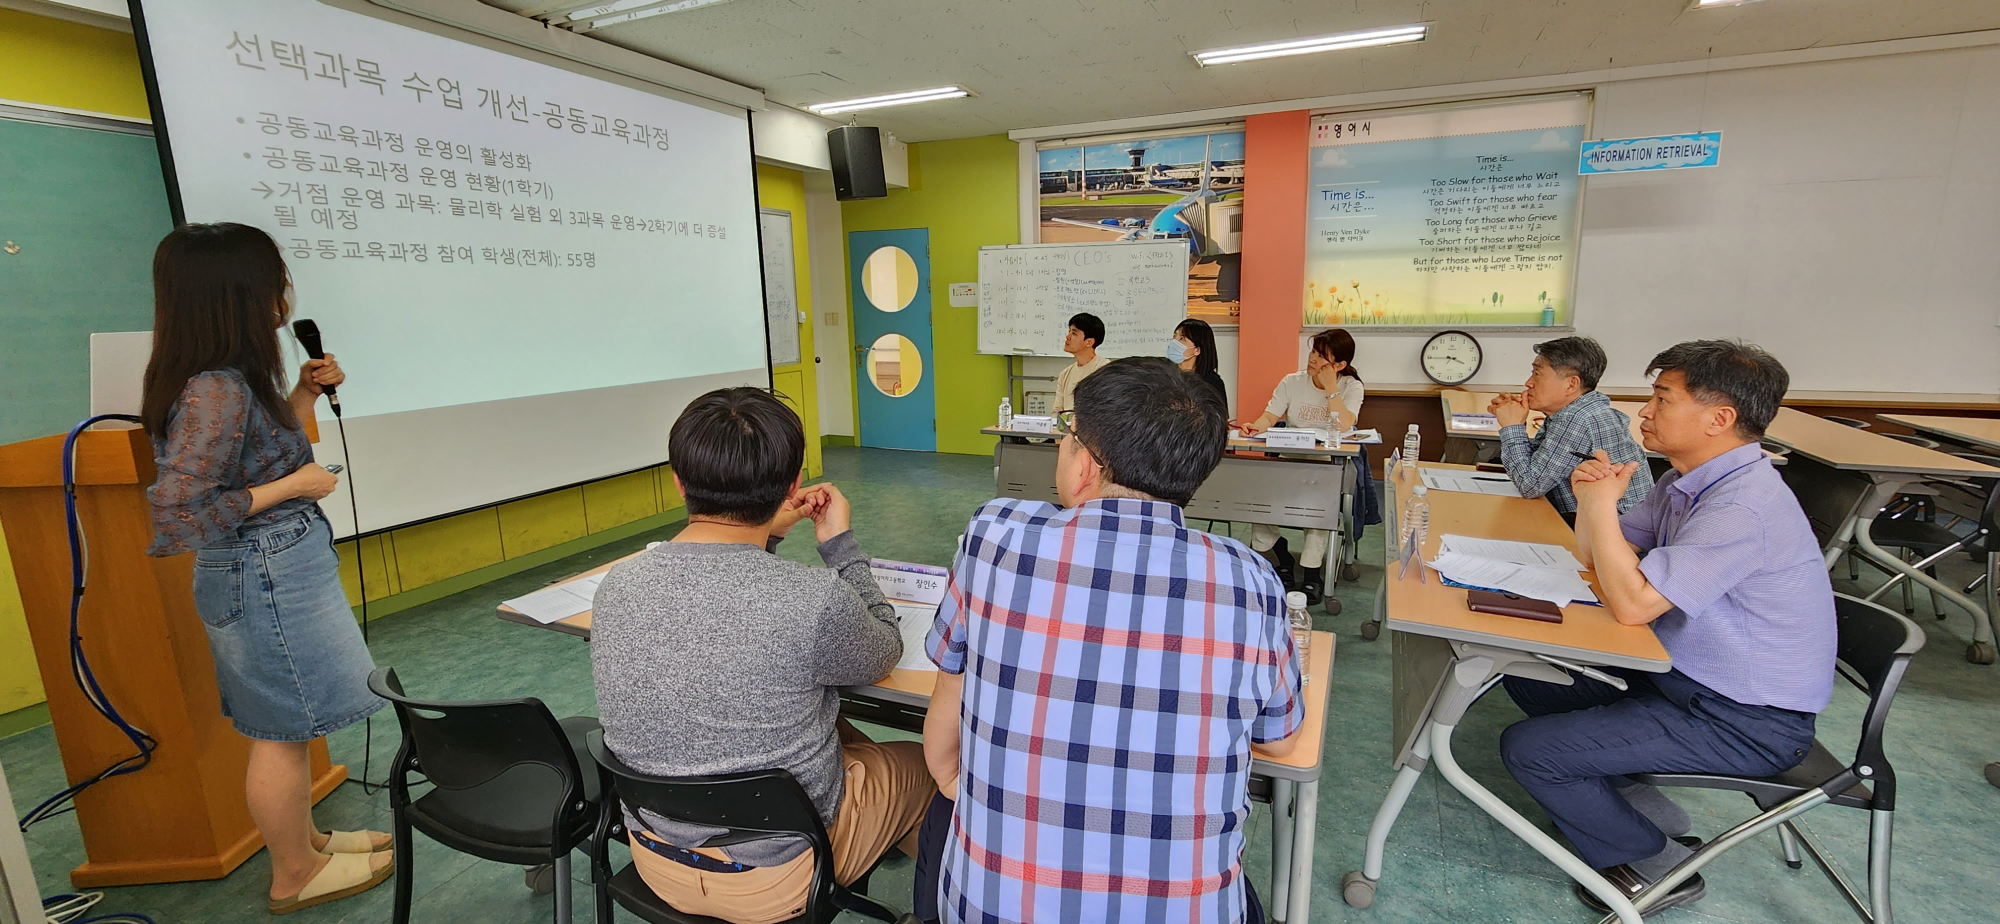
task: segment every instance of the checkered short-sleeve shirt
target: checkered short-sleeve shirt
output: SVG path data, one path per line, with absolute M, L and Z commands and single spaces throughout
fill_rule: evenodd
M 940 909 L 946 919 L 979 922 L 1070 921 L 1242 921 L 1246 908 L 1241 865 L 1251 743 L 1279 740 L 1295 732 L 1303 719 L 1300 667 L 1284 610 L 1282 585 L 1265 560 L 1238 542 L 1187 528 L 1177 505 L 1132 499 L 1105 499 L 1062 510 L 1041 502 L 1000 499 L 984 505 L 968 526 L 926 649 L 941 670 L 963 674 L 959 795 L 940 879 Z

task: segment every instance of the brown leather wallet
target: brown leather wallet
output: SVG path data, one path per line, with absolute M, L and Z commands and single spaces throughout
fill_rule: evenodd
M 1556 623 L 1563 622 L 1562 610 L 1552 602 L 1506 593 L 1483 590 L 1467 590 L 1467 606 L 1471 611 Z

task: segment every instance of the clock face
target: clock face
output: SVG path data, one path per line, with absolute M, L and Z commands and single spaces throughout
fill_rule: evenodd
M 1483 358 L 1480 345 L 1469 334 L 1459 331 L 1445 331 L 1435 335 L 1428 340 L 1421 353 L 1422 367 L 1427 376 L 1435 382 L 1445 385 L 1460 385 L 1470 380 L 1479 369 Z

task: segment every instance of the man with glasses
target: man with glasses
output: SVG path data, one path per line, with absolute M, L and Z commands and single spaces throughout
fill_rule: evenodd
M 1543 496 L 1574 526 L 1578 502 L 1570 487 L 1570 476 L 1579 464 L 1602 449 L 1615 466 L 1640 462 L 1617 506 L 1621 514 L 1644 500 L 1654 483 L 1644 455 L 1630 434 L 1629 419 L 1595 389 L 1608 363 L 1602 347 L 1592 338 L 1573 336 L 1537 343 L 1530 375 L 1521 393 L 1497 395 L 1488 406 L 1500 425 L 1501 458 L 1512 481 L 1525 497 Z M 1532 438 L 1525 427 L 1530 410 L 1548 415 Z
M 925 760 L 944 790 L 925 825 L 927 845 L 920 848 L 919 917 L 925 916 L 923 863 L 941 848 L 935 911 L 949 921 L 1262 921 L 1263 914 L 1241 868 L 1252 744 L 1271 757 L 1291 752 L 1303 715 L 1300 667 L 1286 617 L 1283 588 L 1266 560 L 1238 542 L 1187 528 L 1181 508 L 1221 460 L 1228 428 L 1225 401 L 1206 384 L 1158 357 L 1114 361 L 1077 385 L 1074 412 L 1064 414 L 1056 477 L 1061 508 L 1039 501 L 997 499 L 981 507 L 967 527 L 925 649 L 940 670 L 924 732 Z

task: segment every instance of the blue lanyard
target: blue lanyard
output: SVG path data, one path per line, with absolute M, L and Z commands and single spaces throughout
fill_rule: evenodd
M 1694 495 L 1693 499 L 1688 506 L 1681 522 L 1676 527 L 1674 531 L 1676 538 L 1680 529 L 1690 519 L 1697 506 L 1706 494 L 1738 472 L 1764 460 L 1760 456 L 1738 466 L 1726 472 Z M 1672 538 L 1665 540 L 1670 543 Z

